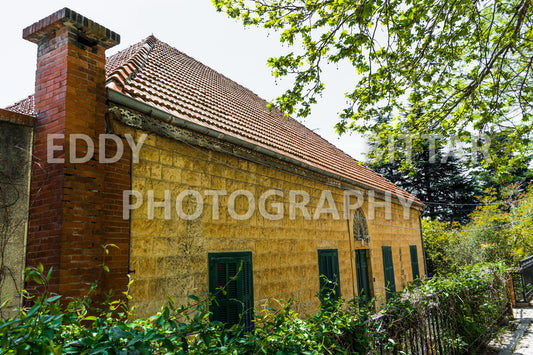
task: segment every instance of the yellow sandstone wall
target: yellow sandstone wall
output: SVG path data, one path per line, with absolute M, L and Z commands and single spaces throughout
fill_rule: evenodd
M 208 252 L 252 251 L 254 299 L 257 308 L 270 298 L 285 299 L 296 298 L 298 310 L 303 313 L 312 312 L 318 304 L 315 295 L 319 289 L 318 249 L 338 249 L 341 290 L 342 297 L 349 299 L 354 296 L 355 269 L 353 248 L 362 248 L 361 241 L 353 241 L 351 220 L 347 222 L 342 216 L 344 190 L 206 148 L 196 148 L 178 141 L 160 137 L 152 133 L 148 135 L 140 151 L 139 163 L 132 163 L 132 189 L 140 192 L 143 197 L 142 207 L 131 211 L 131 234 L 130 267 L 134 281 L 130 291 L 139 315 L 152 315 L 167 301 L 167 296 L 171 296 L 179 303 L 186 303 L 188 295 L 200 295 L 208 289 Z M 417 245 L 421 273 L 424 273 L 423 261 L 419 230 L 418 211 L 411 209 L 409 219 L 403 219 L 403 208 L 398 204 L 392 203 L 392 219 L 385 219 L 385 208 L 375 208 L 375 222 L 369 218 L 367 197 L 362 207 L 367 219 L 370 238 L 370 255 L 374 292 L 380 305 L 383 300 L 384 289 L 381 245 L 392 246 L 397 289 L 401 289 L 412 278 L 409 245 Z M 312 218 L 322 190 L 331 190 L 342 218 L 334 220 L 331 214 L 323 214 L 319 220 L 304 220 L 301 210 L 296 210 L 296 218 L 292 221 L 289 216 L 289 190 L 306 190 L 312 197 L 307 207 Z M 175 207 L 177 195 L 187 189 L 197 190 L 203 197 L 203 212 L 200 218 L 188 221 L 178 217 Z M 239 221 L 228 215 L 228 197 L 234 190 L 250 190 L 255 197 L 255 211 L 250 219 Z M 284 191 L 284 197 L 269 197 L 266 205 L 276 201 L 283 201 L 284 218 L 280 220 L 266 220 L 259 211 L 259 196 L 270 188 Z M 156 208 L 153 220 L 148 217 L 148 195 L 150 190 L 154 190 L 154 201 L 163 201 L 166 189 L 171 192 L 171 218 L 166 220 L 163 208 Z M 219 197 L 219 219 L 213 218 L 213 197 L 204 195 L 206 190 L 227 190 L 229 195 Z M 248 206 L 247 200 L 242 196 L 236 199 L 236 212 L 244 214 Z M 183 203 L 184 212 L 191 213 L 196 210 L 195 199 L 190 198 Z M 131 133 L 137 142 L 142 132 L 120 126 L 121 134 Z

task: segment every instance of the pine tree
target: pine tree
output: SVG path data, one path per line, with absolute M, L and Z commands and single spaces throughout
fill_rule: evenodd
M 419 198 L 426 206 L 423 216 L 447 222 L 453 222 L 468 223 L 468 213 L 473 211 L 477 203 L 476 196 L 482 193 L 479 185 L 469 174 L 464 164 L 452 153 L 445 152 L 443 146 L 436 143 L 433 150 L 431 146 L 434 142 L 427 140 L 421 140 L 422 150 L 411 155 L 405 152 L 397 155 L 388 161 L 384 159 L 376 159 L 382 151 L 386 149 L 386 144 L 374 140 L 370 144 L 371 150 L 369 155 L 375 159 L 369 165 L 374 170 L 403 189 Z M 401 162 L 408 158 L 412 159 L 413 171 L 406 173 L 401 172 Z

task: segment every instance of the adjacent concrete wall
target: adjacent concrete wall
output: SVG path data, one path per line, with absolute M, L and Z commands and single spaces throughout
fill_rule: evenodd
M 131 294 L 139 315 L 149 315 L 157 312 L 170 295 L 179 303 L 186 303 L 188 295 L 200 295 L 206 291 L 208 283 L 208 253 L 252 251 L 255 306 L 259 307 L 270 298 L 296 299 L 298 311 L 303 313 L 315 311 L 318 302 L 315 296 L 319 289 L 318 249 L 338 249 L 342 296 L 348 299 L 353 298 L 356 281 L 353 249 L 369 248 L 372 274 L 370 280 L 379 303 L 384 301 L 384 279 L 381 245 L 392 246 L 397 289 L 403 288 L 412 278 L 409 245 L 418 245 L 419 265 L 423 265 L 421 242 L 418 226 L 419 210 L 409 209 L 409 218 L 404 219 L 402 205 L 392 202 L 389 220 L 384 207 L 376 207 L 374 219 L 369 218 L 368 192 L 358 188 L 366 195 L 362 208 L 368 219 L 370 245 L 353 240 L 352 220 L 336 219 L 326 212 L 317 220 L 312 218 L 323 190 L 331 191 L 342 216 L 344 187 L 339 182 L 297 169 L 290 172 L 291 167 L 272 160 L 258 163 L 262 157 L 216 140 L 207 142 L 184 131 L 168 129 L 168 135 L 175 135 L 180 141 L 115 123 L 115 132 L 120 135 L 131 134 L 138 142 L 143 134 L 148 134 L 141 149 L 138 163 L 132 163 L 132 190 L 138 191 L 143 199 L 143 205 L 131 211 L 131 232 L 130 269 L 134 270 Z M 238 220 L 231 217 L 228 210 L 228 195 L 237 190 L 249 190 L 255 198 L 255 211 L 250 219 Z M 187 189 L 198 191 L 203 198 L 203 212 L 199 218 L 186 220 L 178 216 L 175 207 L 177 196 Z M 266 191 L 272 189 L 283 190 L 283 197 L 268 197 L 267 212 L 276 213 L 271 203 L 282 202 L 285 213 L 281 220 L 268 220 L 259 213 L 259 198 Z M 290 190 L 304 190 L 312 196 L 307 206 L 311 219 L 305 219 L 301 210 L 297 209 L 295 219 L 290 218 L 289 194 Z M 149 191 L 153 191 L 154 202 L 165 201 L 165 191 L 170 191 L 170 219 L 165 217 L 164 208 L 155 207 L 153 220 L 148 214 Z M 225 190 L 229 194 L 219 197 L 219 218 L 214 217 L 214 197 L 206 194 L 207 190 Z M 189 196 L 183 203 L 184 212 L 191 215 L 196 209 L 196 199 Z M 236 213 L 244 214 L 248 208 L 247 200 L 241 195 L 235 202 Z M 140 126 L 143 119 L 138 116 L 131 118 L 130 125 Z M 164 131 L 160 123 L 155 123 L 157 130 Z M 249 159 L 242 158 L 248 153 Z M 186 143 L 196 141 L 195 145 Z
M 23 286 L 23 272 L 25 265 L 26 240 L 29 198 L 29 190 L 33 128 L 32 129 L 33 119 L 27 116 L 0 110 L 0 241 L 0 304 L 7 298 L 11 299 L 6 306 L 0 310 L 0 317 L 12 316 L 20 304 L 20 292 Z

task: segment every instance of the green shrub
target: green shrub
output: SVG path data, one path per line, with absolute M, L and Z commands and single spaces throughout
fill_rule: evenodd
M 428 279 L 419 286 L 406 292 L 413 299 L 418 299 L 422 306 L 430 304 L 440 313 L 441 318 L 448 322 L 450 331 L 445 340 L 450 343 L 455 344 L 462 349 L 473 349 L 491 339 L 491 335 L 498 329 L 498 322 L 509 309 L 508 273 L 503 263 L 482 263 L 474 265 L 469 265 L 462 268 L 456 274 L 450 274 L 445 277 L 436 277 Z M 411 300 L 410 304 L 417 304 Z
M 435 220 L 422 219 L 422 228 L 427 258 L 428 273 L 431 275 L 447 273 L 455 273 L 459 267 L 480 262 L 503 262 L 510 267 L 518 267 L 518 261 L 533 254 L 533 220 L 531 216 L 533 212 L 533 185 L 529 185 L 525 191 L 519 194 L 512 194 L 506 198 L 499 200 L 497 191 L 493 189 L 485 190 L 485 196 L 479 199 L 480 204 L 468 217 L 470 221 L 464 225 L 456 223 L 446 223 Z
M 207 294 L 200 298 L 192 296 L 188 305 L 176 306 L 172 300 L 157 314 L 148 318 L 131 321 L 132 313 L 124 301 L 108 301 L 98 309 L 86 297 L 62 304 L 60 295 L 50 295 L 46 292 L 40 297 L 34 299 L 31 307 L 20 310 L 19 317 L 0 321 L 0 354 L 139 354 L 162 353 L 185 354 L 241 354 L 245 353 L 264 354 L 336 354 L 340 353 L 361 354 L 377 353 L 382 350 L 410 352 L 414 340 L 407 338 L 416 331 L 423 332 L 426 327 L 424 323 L 430 311 L 445 319 L 449 326 L 442 329 L 441 339 L 450 350 L 470 351 L 488 337 L 507 304 L 505 269 L 499 264 L 482 264 L 463 269 L 457 274 L 444 277 L 426 279 L 398 294 L 377 314 L 360 300 L 334 300 L 319 294 L 321 305 L 316 315 L 302 317 L 295 312 L 291 302 L 274 301 L 255 320 L 253 330 L 246 331 L 238 325 L 228 328 L 219 322 L 210 321 L 209 305 L 213 298 Z M 47 279 L 40 270 L 29 270 L 28 276 L 46 285 Z

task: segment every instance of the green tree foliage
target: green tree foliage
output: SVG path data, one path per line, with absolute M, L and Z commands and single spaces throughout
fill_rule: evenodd
M 487 195 L 480 200 L 480 204 L 470 215 L 470 222 L 465 225 L 451 225 L 432 220 L 423 220 L 422 224 L 428 267 L 434 273 L 442 273 L 455 272 L 458 267 L 479 262 L 503 262 L 508 266 L 518 266 L 518 261 L 533 254 L 533 186 L 518 195 L 511 195 L 509 199 L 498 200 L 496 190 L 489 190 Z
M 493 165 L 484 166 L 471 164 L 471 174 L 479 183 L 483 190 L 490 189 L 495 189 L 497 199 L 502 199 L 507 195 L 515 193 L 516 189 L 525 188 L 529 183 L 533 182 L 533 154 L 531 153 L 528 155 L 525 154 L 517 158 L 523 163 L 518 166 L 512 166 L 498 171 Z M 500 151 L 503 152 L 504 148 L 508 143 L 508 133 L 503 132 L 492 137 L 491 144 L 494 148 L 500 147 Z M 475 162 L 479 159 L 474 155 L 470 161 Z
M 506 196 L 519 193 L 522 188 L 533 182 L 533 170 L 526 166 L 509 169 L 505 176 L 497 173 L 494 167 L 489 166 L 487 167 L 480 167 L 471 171 L 470 175 L 477 181 L 483 190 L 493 190 L 498 199 L 502 199 Z
M 495 191 L 491 190 L 489 195 L 481 200 L 482 204 L 470 215 L 471 221 L 459 230 L 458 243 L 450 250 L 450 255 L 455 255 L 457 264 L 462 265 L 472 262 L 483 261 L 503 261 L 509 266 L 517 266 L 519 260 L 533 254 L 533 222 L 531 217 L 533 213 L 533 188 L 530 187 L 527 191 L 517 196 L 513 196 L 506 200 L 497 200 Z
M 422 226 L 427 268 L 428 275 L 432 276 L 441 273 L 447 273 L 454 264 L 453 255 L 450 255 L 449 251 L 453 245 L 457 242 L 457 237 L 449 223 L 441 222 L 434 220 L 424 218 L 422 221 Z
M 531 137 L 533 113 L 533 7 L 530 0 L 499 0 L 477 1 L 376 0 L 362 1 L 331 0 L 212 0 L 217 9 L 248 25 L 254 25 L 278 32 L 282 43 L 288 45 L 288 53 L 268 59 L 275 77 L 292 76 L 293 86 L 273 102 L 284 112 L 306 117 L 324 88 L 322 68 L 329 63 L 349 62 L 358 78 L 346 94 L 347 103 L 336 126 L 338 131 L 355 130 L 361 132 L 373 132 L 382 137 L 390 135 L 394 137 L 407 133 L 438 134 L 445 137 L 456 136 L 474 148 L 479 144 L 472 132 L 493 135 L 506 131 L 508 139 L 505 145 L 489 147 L 493 164 L 500 167 L 520 164 L 521 156 L 531 152 Z M 377 117 L 394 116 L 390 122 L 378 122 Z M 420 109 L 425 112 L 421 117 L 413 113 Z M 485 164 L 491 160 L 485 157 Z

